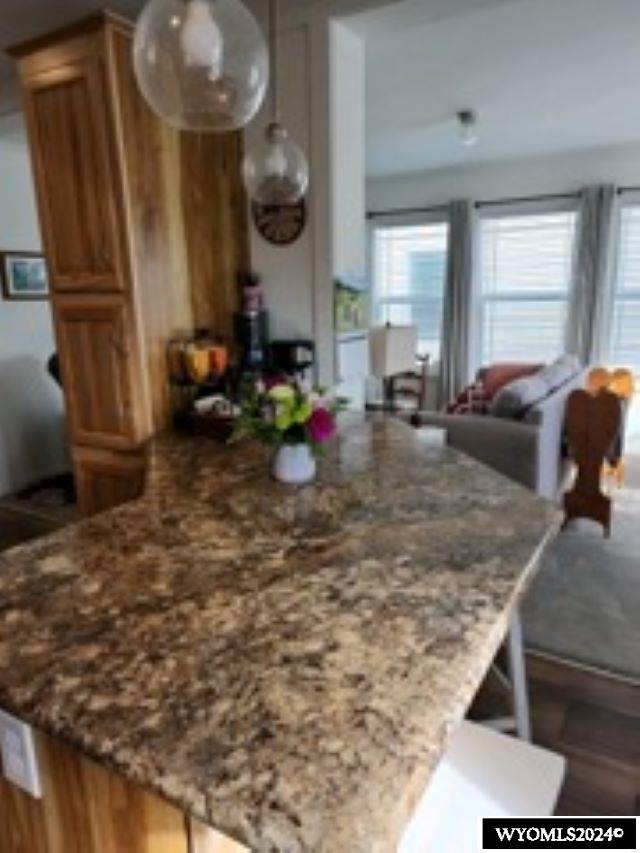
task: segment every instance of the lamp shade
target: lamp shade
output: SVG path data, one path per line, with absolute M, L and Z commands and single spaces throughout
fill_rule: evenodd
M 244 179 L 250 198 L 261 205 L 293 205 L 305 195 L 309 180 L 309 167 L 303 151 L 289 136 L 285 128 L 277 122 L 272 122 L 267 128 L 262 150 L 254 154 L 246 155 L 243 166 Z
M 372 375 L 382 378 L 389 377 L 401 373 L 415 370 L 418 335 L 418 326 L 395 326 L 387 325 L 371 329 L 371 365 Z
M 133 50 L 134 70 L 141 93 L 153 110 L 170 125 L 182 130 L 214 132 L 226 132 L 244 127 L 256 113 L 264 100 L 269 76 L 269 62 L 266 42 L 255 18 L 241 0 L 148 0 L 139 17 L 135 29 Z

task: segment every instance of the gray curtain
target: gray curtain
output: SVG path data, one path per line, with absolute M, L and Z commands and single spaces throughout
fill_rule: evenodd
M 581 191 L 571 299 L 568 334 L 568 351 L 578 356 L 584 365 L 599 362 L 605 355 L 609 324 L 608 320 L 612 294 L 617 204 L 617 192 L 613 185 L 587 186 Z
M 444 405 L 463 389 L 469 381 L 470 368 L 472 292 L 474 229 L 474 209 L 470 200 L 457 200 L 449 205 L 449 239 L 441 340 L 442 344 L 441 351 L 439 393 L 439 406 Z

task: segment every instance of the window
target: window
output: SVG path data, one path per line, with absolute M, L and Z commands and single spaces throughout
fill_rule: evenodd
M 610 360 L 614 366 L 629 367 L 640 374 L 640 206 L 622 207 L 620 218 L 620 229 L 618 259 L 614 289 L 613 311 L 610 344 Z
M 535 213 L 482 218 L 480 222 L 480 354 L 482 365 L 499 361 L 547 361 L 564 351 L 576 216 L 575 211 Z
M 376 322 L 404 325 L 413 324 L 418 326 L 419 352 L 428 353 L 433 361 L 439 360 L 447 248 L 448 226 L 445 222 L 431 224 L 378 227 L 374 233 L 374 316 Z

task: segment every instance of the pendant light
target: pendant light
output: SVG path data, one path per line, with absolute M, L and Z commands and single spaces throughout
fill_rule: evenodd
M 468 109 L 457 112 L 459 138 L 462 144 L 468 147 L 472 147 L 476 145 L 478 141 L 478 130 L 477 132 L 478 118 L 476 112 L 471 109 Z
M 133 51 L 135 75 L 142 94 L 153 110 L 170 125 L 183 130 L 223 132 L 242 128 L 253 118 L 263 102 L 268 83 L 269 63 L 266 43 L 258 23 L 241 0 L 149 0 L 140 14 L 135 29 Z
M 269 0 L 269 26 L 272 80 L 272 117 L 266 129 L 260 150 L 245 158 L 243 168 L 245 183 L 249 196 L 253 201 L 261 205 L 292 205 L 300 201 L 306 192 L 309 180 L 309 170 L 306 158 L 301 148 L 290 138 L 286 129 L 280 121 L 279 106 L 278 49 L 278 0 Z

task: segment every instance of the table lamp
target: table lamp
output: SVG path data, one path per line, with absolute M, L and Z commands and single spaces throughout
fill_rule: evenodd
M 371 374 L 383 381 L 385 403 L 391 407 L 393 394 L 393 377 L 399 374 L 415 371 L 418 336 L 418 329 L 416 325 L 402 326 L 394 326 L 387 324 L 383 326 L 371 329 Z

